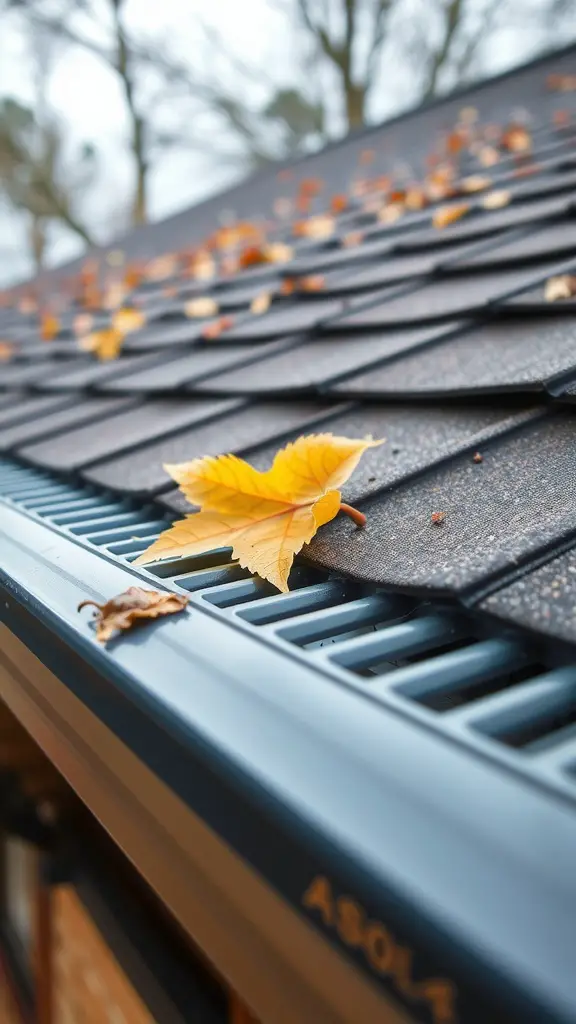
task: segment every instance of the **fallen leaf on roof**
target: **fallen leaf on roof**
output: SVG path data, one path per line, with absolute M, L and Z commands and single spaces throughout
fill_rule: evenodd
M 296 278 L 296 289 L 301 292 L 310 293 L 322 291 L 325 287 L 325 276 L 322 274 L 309 274 Z
M 158 281 L 176 274 L 178 267 L 178 262 L 176 254 L 170 253 L 154 258 L 146 265 L 144 273 L 145 278 L 150 281 Z
M 190 276 L 197 280 L 208 280 L 214 277 L 216 273 L 216 264 L 213 258 L 209 252 L 205 250 L 201 250 L 193 255 L 190 260 L 188 266 L 188 272 Z
M 472 193 L 485 190 L 490 187 L 492 183 L 492 179 L 485 175 L 471 175 L 461 180 L 460 184 L 461 190 L 467 193 Z
M 405 208 L 403 202 L 391 202 L 380 208 L 377 217 L 378 221 L 387 224 L 393 223 L 403 215 Z
M 296 277 L 286 276 L 282 281 L 278 289 L 278 294 L 281 296 L 288 296 L 293 294 L 296 290 Z
M 265 250 L 262 246 L 249 245 L 240 252 L 237 258 L 237 268 L 242 269 L 268 262 Z
M 337 214 L 344 211 L 348 205 L 348 197 L 344 194 L 337 194 L 332 196 L 330 200 L 330 209 L 332 213 Z
M 530 133 L 527 128 L 521 125 L 510 125 L 504 132 L 501 138 L 501 145 L 510 152 L 517 153 L 524 153 L 529 151 L 532 147 L 532 138 Z
M 13 354 L 14 350 L 14 346 L 9 342 L 4 341 L 0 341 L 0 362 L 6 362 L 10 360 Z
M 43 341 L 51 341 L 57 335 L 60 330 L 60 322 L 58 318 L 52 314 L 46 313 L 40 317 L 40 336 Z
M 483 461 L 483 457 L 481 453 L 477 452 L 473 454 L 473 462 L 477 464 L 482 463 Z
M 212 316 L 217 314 L 219 310 L 218 304 L 213 297 L 203 296 L 192 299 L 186 302 L 183 308 L 184 316 L 191 318 L 200 318 Z
M 204 327 L 201 332 L 202 337 L 207 340 L 215 340 L 226 330 L 233 326 L 234 318 L 229 315 L 224 315 Z
M 180 612 L 185 608 L 189 600 L 186 595 L 148 590 L 138 587 L 130 587 L 126 591 L 102 604 L 92 600 L 85 600 L 78 605 L 78 612 L 88 605 L 96 608 L 94 615 L 96 622 L 96 640 L 104 645 L 115 633 L 131 629 L 135 624 Z
M 123 336 L 141 328 L 146 324 L 146 317 L 144 313 L 132 307 L 124 307 L 113 314 L 111 321 L 112 329 L 116 330 Z
M 189 502 L 201 508 L 163 533 L 135 562 L 140 564 L 168 557 L 190 556 L 218 548 L 232 547 L 232 556 L 244 567 L 266 579 L 283 592 L 288 591 L 288 578 L 295 554 L 312 539 L 319 527 L 332 520 L 341 509 L 360 526 L 366 521 L 362 513 L 341 502 L 340 486 L 348 479 L 366 450 L 383 443 L 369 438 L 357 439 L 321 434 L 302 437 L 278 451 L 269 470 L 261 472 L 234 455 L 199 458 L 187 463 L 165 467 Z
M 446 518 L 446 512 L 442 511 L 432 513 L 431 517 L 431 521 L 433 525 L 437 525 L 437 526 L 441 525 L 445 522 Z
M 492 146 L 483 146 L 478 153 L 478 159 L 481 165 L 485 167 L 493 166 L 499 162 L 500 158 L 499 152 Z
M 547 76 L 546 82 L 547 88 L 553 91 L 567 92 L 572 91 L 576 91 L 576 74 L 564 74 L 554 73 Z
M 294 255 L 294 251 L 293 247 L 287 244 L 279 242 L 271 243 L 264 246 L 264 251 L 267 261 L 273 263 L 287 262 L 292 259 Z
M 449 206 L 439 207 L 434 213 L 432 219 L 433 228 L 442 229 L 446 227 L 465 216 L 471 209 L 470 204 L 465 203 Z
M 78 340 L 78 345 L 83 351 L 92 352 L 102 361 L 109 361 L 117 358 L 121 349 L 124 337 L 123 333 L 117 329 L 110 327 L 86 334 Z
M 250 311 L 255 315 L 261 315 L 266 312 L 270 307 L 272 299 L 272 296 L 270 292 L 263 292 L 255 297 L 250 304 Z
M 108 286 L 103 295 L 102 304 L 105 309 L 110 310 L 115 309 L 122 304 L 128 293 L 128 289 L 123 281 L 115 281 Z
M 425 208 L 428 203 L 428 198 L 424 189 L 420 186 L 412 186 L 407 189 L 405 197 L 405 205 L 408 210 L 416 211 Z
M 306 237 L 319 240 L 331 237 L 335 230 L 335 222 L 334 217 L 330 215 L 322 214 L 304 220 L 296 221 L 293 226 L 293 232 L 296 237 Z
M 546 301 L 551 302 L 573 298 L 576 294 L 576 275 L 565 274 L 552 277 L 545 282 L 544 295 Z
M 364 239 L 364 232 L 361 230 L 354 230 L 343 235 L 340 240 L 341 247 L 353 247 L 361 244 Z
M 446 149 L 449 154 L 456 155 L 461 152 L 465 145 L 467 140 L 465 133 L 459 129 L 457 129 L 447 135 L 446 140 Z
M 300 195 L 304 195 L 312 197 L 318 195 L 324 187 L 324 183 L 323 179 L 316 177 L 304 178 L 299 184 L 298 189 Z
M 511 201 L 511 193 L 507 190 L 496 190 L 486 194 L 480 201 L 483 208 L 488 210 L 492 210 L 502 208 L 508 205 Z

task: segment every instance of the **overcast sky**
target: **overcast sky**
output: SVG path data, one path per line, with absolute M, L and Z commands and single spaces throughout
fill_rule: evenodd
M 131 166 L 126 147 L 126 119 L 117 81 L 98 58 L 76 47 L 53 52 L 48 101 L 50 106 L 68 126 L 72 148 L 84 141 L 94 141 L 98 151 L 98 188 L 90 191 L 87 199 L 91 223 L 101 225 L 108 232 L 121 227 L 130 191 Z M 262 68 L 273 68 L 275 79 L 289 81 L 292 47 L 296 45 L 274 3 L 262 0 L 128 0 L 125 15 L 140 34 L 167 37 L 184 61 L 194 59 L 198 46 L 196 20 L 199 12 L 225 35 L 236 55 L 250 55 L 250 62 Z M 150 178 L 150 213 L 153 219 L 163 217 L 218 190 L 238 176 L 239 168 L 232 165 L 217 166 L 193 152 L 174 152 Z M 28 51 L 14 19 L 5 17 L 0 27 L 0 97 L 10 95 L 29 103 L 34 97 Z M 22 217 L 0 212 L 0 284 L 26 277 L 31 269 L 22 241 Z M 488 72 L 495 73 L 517 60 L 518 46 L 513 36 L 505 33 L 490 53 Z M 51 260 L 58 263 L 76 254 L 80 245 L 68 231 L 54 230 Z M 400 96 L 382 92 L 382 103 L 378 113 L 380 117 L 403 103 Z M 522 53 L 533 52 L 538 40 L 523 39 Z

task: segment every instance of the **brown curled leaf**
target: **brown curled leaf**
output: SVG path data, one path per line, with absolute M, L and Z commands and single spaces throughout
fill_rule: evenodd
M 495 190 L 488 193 L 481 198 L 481 204 L 484 209 L 491 210 L 498 209 L 507 206 L 511 201 L 511 195 L 510 191 L 502 189 L 503 190 Z
M 43 341 L 51 341 L 60 332 L 60 321 L 54 314 L 46 313 L 40 317 L 40 336 Z
M 138 587 L 132 587 L 102 604 L 86 599 L 78 605 L 78 612 L 87 606 L 94 606 L 97 610 L 94 614 L 96 622 L 96 640 L 104 645 L 116 632 L 130 630 L 136 623 L 180 612 L 185 608 L 189 600 L 187 596 L 173 593 L 148 590 Z
M 189 318 L 202 318 L 212 316 L 217 314 L 219 310 L 218 304 L 215 299 L 209 296 L 201 296 L 192 299 L 186 302 L 183 308 L 184 315 Z
M 553 302 L 573 298 L 576 294 L 576 275 L 565 274 L 552 277 L 546 281 L 544 291 L 544 297 L 547 302 Z
M 207 340 L 215 340 L 226 330 L 233 326 L 234 322 L 234 318 L 229 315 L 224 315 L 206 325 L 202 330 L 201 337 Z
M 547 88 L 552 91 L 567 92 L 576 91 L 576 74 L 565 74 L 553 73 L 548 75 L 546 81 Z
M 446 512 L 442 511 L 438 511 L 431 514 L 431 522 L 433 525 L 440 526 L 445 522 L 446 518 Z
M 297 237 L 305 237 L 320 240 L 331 237 L 334 233 L 336 225 L 334 217 L 326 214 L 321 214 L 304 220 L 296 221 L 293 226 L 293 234 Z
M 432 219 L 433 226 L 438 229 L 442 229 L 460 219 L 470 211 L 470 204 L 465 203 L 448 206 L 439 207 L 434 213 Z
M 250 305 L 250 311 L 255 315 L 261 315 L 268 311 L 270 307 L 272 299 L 272 294 L 269 292 L 263 292 L 255 296 Z

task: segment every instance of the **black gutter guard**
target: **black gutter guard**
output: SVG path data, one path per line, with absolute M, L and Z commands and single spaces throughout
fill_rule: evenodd
M 292 593 L 280 597 L 226 562 L 225 554 L 187 564 L 165 563 L 135 573 L 129 562 L 165 524 L 155 508 L 143 510 L 7 461 L 0 468 L 0 518 L 2 627 L 0 694 L 200 946 L 264 1021 L 413 1020 L 442 1024 L 461 1022 L 573 1022 L 576 1017 L 576 982 L 571 958 L 576 939 L 574 855 L 576 842 L 573 718 L 576 704 L 576 665 L 543 665 L 518 634 L 494 635 L 460 609 L 419 604 L 399 595 L 371 594 L 343 581 L 319 577 L 300 566 Z M 190 611 L 101 650 L 75 608 L 87 596 L 100 600 L 153 577 L 191 594 Z

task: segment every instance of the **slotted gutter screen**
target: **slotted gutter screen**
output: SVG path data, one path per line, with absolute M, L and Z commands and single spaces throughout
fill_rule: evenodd
M 519 768 L 565 787 L 574 769 L 571 740 L 576 734 L 576 664 L 555 667 L 539 663 L 521 634 L 487 635 L 474 616 L 444 604 L 423 603 L 399 594 L 372 592 L 350 580 L 335 579 L 304 564 L 296 564 L 291 577 L 291 592 L 283 595 L 230 560 L 228 551 L 216 551 L 196 558 L 154 563 L 145 570 L 168 588 L 179 589 L 226 620 L 231 618 L 267 643 L 282 647 L 291 658 L 304 660 L 373 699 L 433 720 L 451 738 L 515 762 Z M 47 521 L 63 533 L 128 565 L 165 529 L 173 518 L 154 506 L 125 501 L 95 487 L 70 482 L 7 459 L 0 462 L 0 495 L 25 513 Z

